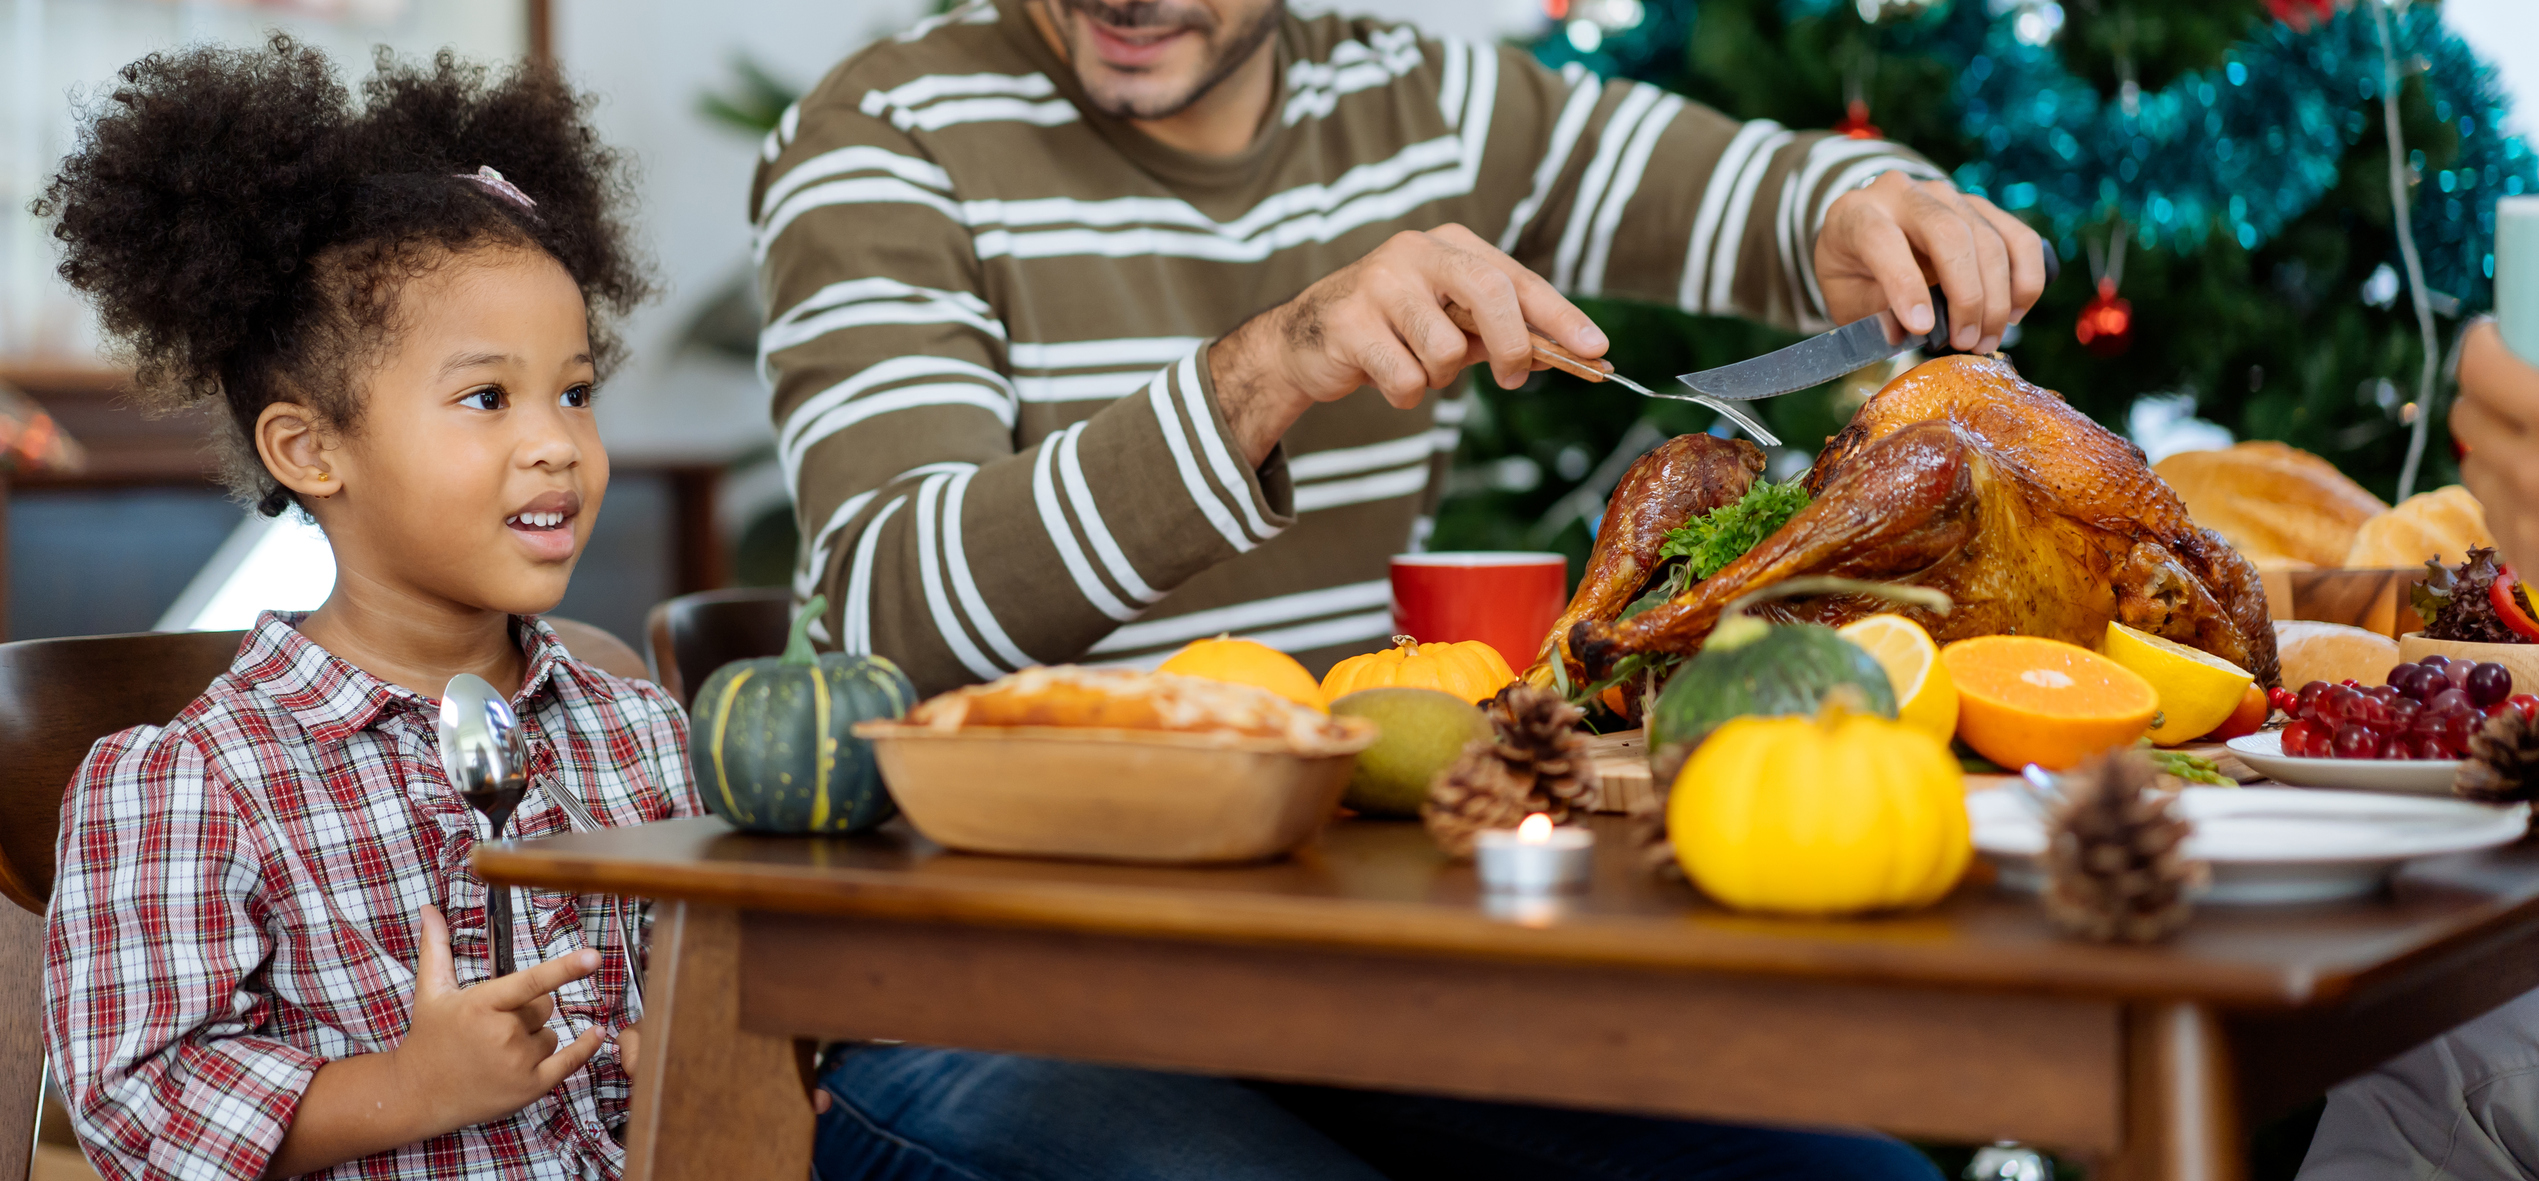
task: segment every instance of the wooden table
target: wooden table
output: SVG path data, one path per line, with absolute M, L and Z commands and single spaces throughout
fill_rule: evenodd
M 811 1127 L 793 1039 L 889 1039 L 1186 1070 L 1721 1119 L 1863 1125 L 1955 1143 L 2014 1138 L 2099 1164 L 2094 1178 L 2230 1179 L 2243 1174 L 2243 1132 L 2381 1060 L 2539 985 L 2539 846 L 2418 862 L 2381 899 L 2299 908 L 2205 908 L 2181 937 L 2155 949 L 2103 947 L 2057 937 L 2032 901 L 1988 889 L 1981 872 L 1939 908 L 1854 923 L 1740 917 L 1630 871 L 1620 821 L 1601 817 L 1593 886 L 1562 913 L 1491 913 L 1468 866 L 1448 865 L 1414 823 L 1341 822 L 1292 861 L 1224 869 L 1157 869 L 948 854 L 897 824 L 866 838 L 823 840 L 745 837 L 708 818 L 479 849 L 475 866 L 490 881 L 659 898 L 645 1045 L 634 1095 L 631 1180 L 805 1176 Z

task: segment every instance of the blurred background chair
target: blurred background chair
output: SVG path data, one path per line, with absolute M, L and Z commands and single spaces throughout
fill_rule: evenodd
M 775 655 L 782 653 L 791 623 L 791 593 L 779 588 L 743 588 L 682 595 L 657 604 L 649 614 L 646 628 L 654 679 L 684 706 L 691 706 L 695 692 L 716 667 L 735 660 Z
M 643 656 L 614 634 L 591 624 L 549 616 L 545 620 L 569 654 L 577 659 L 618 677 L 637 680 L 652 679 Z

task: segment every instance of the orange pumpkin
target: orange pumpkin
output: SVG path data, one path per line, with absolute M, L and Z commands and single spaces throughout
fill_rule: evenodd
M 1393 648 L 1348 658 L 1334 665 L 1320 684 L 1324 695 L 1329 701 L 1359 690 L 1393 686 L 1440 690 L 1478 705 L 1518 678 L 1496 648 L 1482 641 L 1419 643 L 1408 635 L 1395 635 Z

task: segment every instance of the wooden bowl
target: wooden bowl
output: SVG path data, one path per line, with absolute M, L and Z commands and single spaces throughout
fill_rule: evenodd
M 973 852 L 1137 862 L 1192 864 L 1256 861 L 1287 853 L 1309 840 L 1333 814 L 1353 769 L 1355 753 L 1374 742 L 1378 728 L 1364 719 L 1342 718 L 1352 732 L 1345 752 L 1310 756 L 1296 754 L 1284 741 L 1184 733 L 1045 727 L 977 728 L 947 731 L 899 722 L 863 722 L 854 733 L 872 741 L 885 783 L 909 820 L 927 837 L 950 848 Z
M 2270 614 L 2277 619 L 2313 620 L 2355 626 L 2393 638 L 2424 626 L 2410 602 L 2409 588 L 2426 574 L 2424 566 L 2406 568 L 2329 568 L 2267 571 L 2260 574 L 2269 596 Z
M 2415 662 L 2426 656 L 2438 654 L 2451 659 L 2498 663 L 2508 669 L 2513 677 L 2515 693 L 2539 694 L 2539 644 L 2494 644 L 2428 639 L 2419 632 L 2410 632 L 2400 638 L 2400 657 L 2402 661 Z

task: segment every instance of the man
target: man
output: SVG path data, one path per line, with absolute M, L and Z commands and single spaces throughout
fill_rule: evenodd
M 1990 349 L 2042 287 L 2042 249 L 2034 233 L 1895 146 L 1735 122 L 1648 86 L 1547 71 L 1519 51 L 1422 39 L 1409 27 L 1289 16 L 1276 0 L 976 0 L 847 61 L 786 116 L 766 144 L 754 196 L 779 447 L 804 536 L 797 593 L 828 592 L 822 643 L 892 656 L 928 693 L 1044 661 L 1151 659 L 1192 639 L 1235 630 L 1296 653 L 1317 670 L 1388 635 L 1386 558 L 1421 543 L 1467 400 L 1421 401 L 1478 363 L 1509 387 L 1527 373 L 1526 322 L 1590 357 L 1607 341 L 1559 292 L 1633 297 L 1813 328 L 1882 310 L 1926 331 L 1929 281 L 1944 289 L 1959 347 Z M 1447 322 L 1449 301 L 1473 312 L 1478 340 Z
M 753 198 L 780 451 L 805 538 L 797 591 L 829 595 L 815 638 L 848 651 L 886 653 L 929 692 L 1041 662 L 1150 659 L 1195 638 L 1236 630 L 1324 666 L 1388 634 L 1386 557 L 1421 542 L 1466 402 L 1422 400 L 1479 363 L 1511 387 L 1530 370 L 1527 323 L 1592 357 L 1608 342 L 1560 292 L 1629 296 L 1813 327 L 1890 308 L 1906 330 L 1928 330 L 1931 282 L 1942 286 L 1960 347 L 1991 348 L 2042 287 L 2036 236 L 1897 147 L 1737 123 L 1646 86 L 1547 71 L 1517 51 L 1431 40 L 1378 22 L 1291 18 L 1279 0 L 977 0 L 851 58 L 784 117 L 765 145 Z M 1370 1178 L 1380 1175 L 1931 1178 L 1930 1165 L 1892 1141 L 1203 1079 L 954 1051 L 890 1047 L 852 1051 L 825 1074 L 821 1171 L 836 1176 Z M 1472 312 L 1477 339 L 1447 321 L 1448 303 Z
M 2423 1044 L 2332 1090 L 2299 1174 L 2301 1181 L 2372 1181 L 2394 1177 L 2437 1177 L 2458 1181 L 2521 1181 L 2539 1170 L 2539 991 L 2533 991 Z M 2503 561 L 2525 576 L 2539 571 L 2539 369 L 2507 347 L 2492 321 L 2471 325 L 2463 338 L 2459 366 L 2459 397 L 2449 417 L 2453 438 L 2468 445 L 2461 462 L 2462 480 L 2484 506 Z
M 2529 578 L 2539 578 L 2539 368 L 2507 347 L 2492 320 L 2470 326 L 2462 343 L 2459 365 L 2459 396 L 2449 418 L 2453 437 L 2469 446 L 2460 463 L 2462 480 L 2486 508 L 2489 526 L 2498 541 L 2501 559 Z

